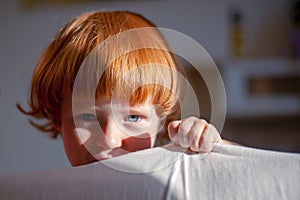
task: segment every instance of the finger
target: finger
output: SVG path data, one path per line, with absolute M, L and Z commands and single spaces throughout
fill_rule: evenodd
M 210 127 L 211 131 L 210 129 L 212 136 L 213 134 L 213 138 L 212 142 L 215 143 L 221 143 L 222 141 L 222 139 L 219 132 L 218 131 L 214 126 L 210 124 Z
M 202 134 L 202 138 L 201 136 L 199 147 L 200 145 L 200 151 L 205 152 L 209 152 L 213 149 L 214 143 L 218 142 L 220 139 L 221 138 L 218 132 L 214 126 L 210 124 L 208 124 L 205 128 Z
M 193 136 L 191 135 L 191 131 L 194 124 L 194 121 L 189 118 L 187 119 L 182 121 L 178 129 L 177 135 L 178 137 L 178 142 L 180 146 L 184 148 L 188 148 L 191 145 Z
M 168 131 L 169 137 L 172 142 L 176 144 L 178 144 L 178 137 L 177 135 L 178 129 L 180 125 L 181 121 L 177 120 L 174 121 L 170 123 L 169 123 L 168 127 Z
M 200 152 L 200 141 L 201 137 L 206 125 L 205 123 L 202 123 L 198 121 L 198 122 L 193 125 L 192 129 L 194 133 L 192 134 L 194 135 L 192 143 L 190 146 L 190 149 L 195 152 Z

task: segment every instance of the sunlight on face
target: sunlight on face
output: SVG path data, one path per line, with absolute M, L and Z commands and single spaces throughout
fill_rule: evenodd
M 80 145 L 84 145 L 88 140 L 91 136 L 91 132 L 83 128 L 75 128 L 75 132 L 76 132 L 78 136 L 77 136 L 79 139 L 79 143 Z
M 80 165 L 90 163 L 99 160 L 108 159 L 117 156 L 136 151 L 153 147 L 155 142 L 156 136 L 159 131 L 163 127 L 165 118 L 157 113 L 157 107 L 147 102 L 143 104 L 131 106 L 123 102 L 114 102 L 113 104 L 107 101 L 97 101 L 96 106 L 92 107 L 80 102 L 77 105 L 76 113 L 72 113 L 71 97 L 67 95 L 62 106 L 62 133 L 65 149 L 68 157 L 72 165 Z M 99 132 L 99 126 L 102 127 Z

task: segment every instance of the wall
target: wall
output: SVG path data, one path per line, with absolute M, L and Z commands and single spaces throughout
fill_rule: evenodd
M 55 34 L 68 20 L 85 11 L 96 10 L 129 10 L 141 13 L 159 26 L 176 30 L 185 33 L 199 42 L 218 63 L 229 58 L 229 35 L 228 12 L 232 5 L 236 5 L 240 8 L 244 15 L 247 56 L 251 57 L 268 56 L 276 56 L 289 48 L 289 25 L 286 13 L 287 1 L 281 0 L 276 1 L 268 0 L 240 1 L 229 0 L 225 1 L 209 0 L 191 0 L 187 1 L 179 0 L 172 0 L 114 1 L 108 1 L 60 6 L 41 6 L 31 10 L 21 9 L 19 0 L 7 0 L 1 3 L 0 14 L 0 106 L 1 110 L 0 115 L 1 138 L 0 143 L 0 173 L 39 170 L 44 170 L 62 168 L 70 166 L 64 153 L 61 139 L 52 140 L 47 136 L 40 133 L 29 125 L 27 117 L 19 113 L 14 105 L 18 102 L 26 106 L 28 91 L 31 75 L 38 57 L 46 46 L 51 42 Z

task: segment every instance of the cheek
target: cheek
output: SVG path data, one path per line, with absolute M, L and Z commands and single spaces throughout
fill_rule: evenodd
M 64 146 L 65 151 L 68 158 L 70 162 L 73 166 L 76 166 L 91 163 L 97 161 L 94 157 L 90 155 L 90 154 L 85 147 L 82 142 L 86 135 L 83 135 L 81 140 L 77 134 L 77 133 L 74 127 L 62 126 L 62 135 Z
M 137 137 L 129 137 L 123 140 L 121 149 L 128 151 L 129 152 L 134 152 L 140 150 L 148 149 L 153 147 L 155 142 L 156 136 L 152 137 L 148 134 L 144 134 Z

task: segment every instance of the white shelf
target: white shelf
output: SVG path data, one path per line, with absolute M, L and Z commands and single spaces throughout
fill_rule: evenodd
M 222 66 L 222 76 L 226 90 L 227 102 L 227 116 L 231 117 L 254 116 L 286 115 L 300 114 L 300 94 L 251 94 L 249 86 L 249 79 L 256 77 L 277 76 L 296 75 L 300 75 L 300 62 L 282 59 L 244 59 L 242 60 L 238 60 L 227 62 Z

